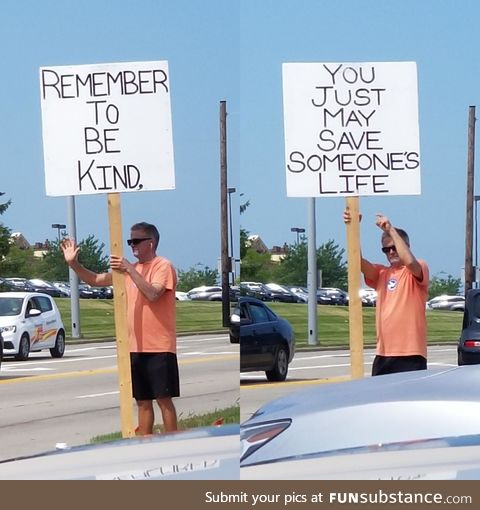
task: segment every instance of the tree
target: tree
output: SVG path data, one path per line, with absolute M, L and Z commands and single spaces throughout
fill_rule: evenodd
M 329 240 L 318 248 L 316 252 L 317 262 L 317 268 L 322 271 L 322 286 L 327 287 L 337 287 L 345 290 L 347 287 L 348 276 L 346 263 L 343 258 L 344 256 L 344 250 L 335 244 L 333 240 Z M 308 254 L 307 249 L 307 243 L 303 239 L 302 242 L 293 244 L 288 247 L 287 254 L 278 266 L 274 269 L 274 278 L 278 283 L 282 283 L 288 285 L 298 285 L 305 286 L 307 282 Z
M 218 271 L 205 266 L 202 270 L 192 266 L 188 271 L 178 270 L 178 277 L 177 290 L 187 292 L 193 288 L 201 286 L 214 286 L 218 279 Z
M 10 242 L 11 230 L 4 226 L 3 223 L 0 223 L 0 260 L 8 254 L 11 244 Z M 0 203 L 0 215 L 4 213 L 12 202 L 10 200 L 4 203 Z M 4 193 L 0 192 L 0 196 L 4 196 Z
M 454 278 L 449 274 L 446 278 L 442 278 L 438 276 L 434 276 L 430 279 L 429 288 L 429 292 L 428 299 L 444 294 L 451 295 L 457 295 L 459 292 L 461 284 L 461 278 Z
M 79 243 L 79 252 L 78 259 L 80 263 L 90 270 L 97 273 L 103 273 L 109 271 L 109 257 L 103 253 L 106 244 L 99 242 L 92 234 Z M 43 257 L 42 262 L 42 266 L 39 272 L 42 278 L 53 281 L 68 281 L 69 277 L 69 273 L 68 266 L 65 262 L 63 253 L 60 247 L 60 243 L 56 240 L 50 242 L 48 251 Z
M 272 275 L 274 271 L 274 265 L 271 261 L 270 253 L 258 253 L 254 248 L 248 247 L 245 252 L 244 256 L 241 260 L 241 281 L 255 281 L 268 283 L 272 279 Z

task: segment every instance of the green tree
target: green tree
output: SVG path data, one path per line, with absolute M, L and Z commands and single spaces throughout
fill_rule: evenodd
M 10 242 L 11 230 L 4 226 L 3 223 L 0 223 L 0 260 L 8 254 L 11 244 Z M 0 215 L 2 215 L 8 208 L 11 203 L 10 200 L 4 203 L 0 203 Z M 0 196 L 3 196 L 5 194 L 2 192 L 0 192 Z
M 48 252 L 42 257 L 41 265 L 38 271 L 40 278 L 52 281 L 68 281 L 69 277 L 69 273 L 68 266 L 65 262 L 63 254 L 58 240 L 50 241 Z M 79 252 L 78 259 L 80 263 L 90 270 L 97 273 L 101 273 L 109 271 L 109 257 L 104 254 L 105 244 L 98 241 L 92 234 L 79 243 Z
M 461 284 L 461 278 L 453 278 L 450 274 L 445 278 L 434 275 L 430 280 L 429 287 L 429 292 L 428 299 L 444 294 L 451 295 L 457 295 L 459 292 Z
M 241 260 L 241 281 L 255 281 L 267 283 L 271 280 L 274 272 L 274 265 L 271 261 L 270 253 L 258 253 L 255 249 L 248 247 L 245 252 L 244 256 Z
M 327 287 L 336 287 L 346 290 L 348 279 L 347 266 L 344 260 L 344 249 L 339 247 L 333 240 L 329 240 L 318 248 L 316 253 L 317 259 L 317 269 L 322 271 L 322 286 Z M 278 266 L 274 269 L 274 278 L 278 283 L 282 283 L 286 285 L 300 285 L 305 286 L 307 283 L 307 275 L 308 261 L 307 244 L 303 238 L 302 242 L 290 245 L 286 255 Z
M 202 270 L 192 266 L 188 271 L 178 270 L 178 278 L 177 289 L 180 291 L 187 292 L 193 288 L 201 286 L 214 286 L 218 279 L 218 271 L 205 266 Z
M 0 274 L 5 277 L 11 277 L 32 278 L 39 275 L 37 273 L 41 260 L 34 257 L 34 253 L 33 249 L 21 249 L 14 244 L 12 244 L 8 253 L 0 262 Z

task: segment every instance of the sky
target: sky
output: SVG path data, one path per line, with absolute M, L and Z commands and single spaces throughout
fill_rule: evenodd
M 360 197 L 362 254 L 373 261 L 384 261 L 380 248 L 380 232 L 374 224 L 376 213 L 381 212 L 409 233 L 414 254 L 428 261 L 432 275 L 460 277 L 464 262 L 468 108 L 479 100 L 480 70 L 476 38 L 480 7 L 476 0 L 405 0 L 399 1 L 377 0 L 204 0 L 82 1 L 0 1 L 0 42 L 3 78 L 0 82 L 0 147 L 2 154 L 0 189 L 13 203 L 0 220 L 15 232 L 22 232 L 31 243 L 57 237 L 51 224 L 67 222 L 67 198 L 46 196 L 43 156 L 39 80 L 39 67 L 103 63 L 163 60 L 169 61 L 176 190 L 122 193 L 122 222 L 125 240 L 130 225 L 140 220 L 156 223 L 162 236 L 159 251 L 183 271 L 199 263 L 215 268 L 220 252 L 219 151 L 219 103 L 227 101 L 228 186 L 237 189 L 231 196 L 235 233 L 240 225 L 251 233 L 260 235 L 268 247 L 296 242 L 291 227 L 307 227 L 307 199 L 286 197 L 282 84 L 282 62 L 417 62 L 421 184 L 421 195 Z M 77 239 L 82 239 L 92 234 L 105 244 L 108 253 L 109 237 L 106 195 L 76 197 Z M 346 233 L 342 218 L 344 198 L 316 198 L 316 227 L 317 245 L 332 239 L 346 249 Z M 234 212 L 247 200 L 251 203 L 241 218 Z

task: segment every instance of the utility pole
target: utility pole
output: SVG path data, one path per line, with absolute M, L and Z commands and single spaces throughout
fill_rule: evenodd
M 474 279 L 474 271 L 472 259 L 473 245 L 473 211 L 474 189 L 474 161 L 475 139 L 475 106 L 469 106 L 468 131 L 468 143 L 467 166 L 467 182 L 466 205 L 466 224 L 465 247 L 465 261 L 464 270 L 465 280 L 464 287 L 465 297 L 472 286 Z
M 229 283 L 229 274 L 231 261 L 228 254 L 228 221 L 227 198 L 228 193 L 227 178 L 227 145 L 226 122 L 226 101 L 220 101 L 220 193 L 221 245 L 221 276 L 222 298 L 222 323 L 224 327 L 229 327 L 230 323 L 230 306 Z

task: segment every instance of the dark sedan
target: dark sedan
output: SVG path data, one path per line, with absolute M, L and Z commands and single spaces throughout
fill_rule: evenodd
M 249 297 L 241 297 L 232 316 L 232 324 L 230 332 L 232 342 L 238 343 L 240 340 L 240 372 L 257 371 L 265 371 L 267 379 L 271 381 L 283 381 L 287 378 L 288 367 L 293 358 L 295 350 L 295 342 L 293 330 L 289 322 L 276 314 L 260 300 Z
M 464 312 L 462 330 L 457 349 L 458 353 L 458 365 L 480 364 L 480 289 L 472 289 L 468 291 L 464 306 Z

